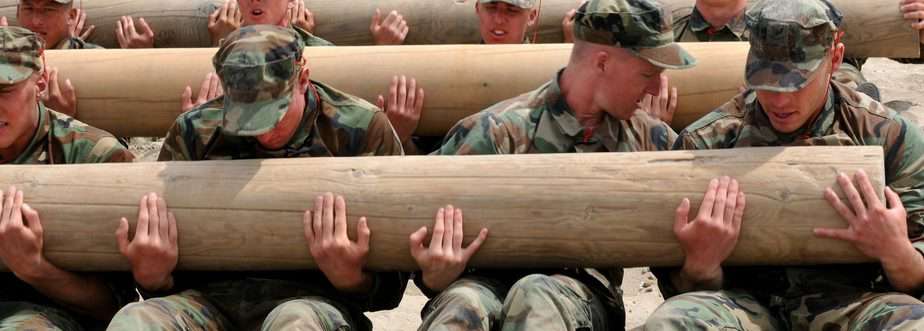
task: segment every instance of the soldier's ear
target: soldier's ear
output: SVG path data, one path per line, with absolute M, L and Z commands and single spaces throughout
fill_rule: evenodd
M 300 70 L 297 87 L 302 94 L 306 93 L 310 84 L 310 69 L 307 65 L 300 67 Z
M 534 8 L 530 10 L 529 15 L 528 27 L 532 27 L 536 26 L 538 22 L 538 18 L 539 10 Z
M 47 69 L 36 75 L 37 76 L 36 81 L 36 85 L 37 93 L 40 94 L 44 93 L 47 89 L 48 85 L 47 73 Z
M 72 25 L 76 24 L 78 18 L 77 15 L 78 13 L 77 8 L 74 8 L 73 5 L 72 6 L 68 11 L 68 25 Z

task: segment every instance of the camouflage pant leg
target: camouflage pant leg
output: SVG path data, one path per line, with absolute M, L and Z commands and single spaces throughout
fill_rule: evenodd
M 551 276 L 535 274 L 523 278 L 513 285 L 504 303 L 502 331 L 532 330 L 609 330 L 608 323 L 607 311 L 602 301 L 594 295 L 588 287 L 579 281 L 570 277 L 559 275 Z
M 352 322 L 349 313 L 328 300 L 320 297 L 309 297 L 285 302 L 273 309 L 266 318 L 261 328 L 262 331 L 286 330 L 311 331 L 345 331 L 357 329 Z
M 144 330 L 155 331 L 178 330 L 233 330 L 230 323 L 219 311 L 214 305 L 209 302 L 198 291 L 191 290 L 161 298 L 151 299 L 127 305 L 116 314 L 106 330 Z
M 83 329 L 78 322 L 67 313 L 58 309 L 22 302 L 0 302 L 0 331 L 10 331 L 27 330 L 44 331 L 42 330 L 78 331 Z
M 731 291 L 703 291 L 683 294 L 671 298 L 658 307 L 647 320 L 644 327 L 645 331 L 666 330 L 781 330 L 779 322 L 767 307 L 762 306 L 754 297 L 743 293 Z
M 422 314 L 423 322 L 418 330 L 453 331 L 487 331 L 498 325 L 498 318 L 501 314 L 502 304 L 501 294 L 507 291 L 502 290 L 500 285 L 484 279 L 476 278 L 462 278 L 454 283 L 436 297 L 428 302 L 423 309 Z
M 842 295 L 812 295 L 803 297 L 796 302 L 798 308 L 789 312 L 791 329 L 816 330 L 851 330 L 855 331 L 902 330 L 924 330 L 924 303 L 913 297 L 898 293 L 863 293 L 847 299 Z

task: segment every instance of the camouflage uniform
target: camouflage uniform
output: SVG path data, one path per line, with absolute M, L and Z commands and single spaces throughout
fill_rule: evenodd
M 132 162 L 133 156 L 113 136 L 49 109 L 38 103 L 34 110 L 21 110 L 37 112 L 37 128 L 26 148 L 13 160 L 0 160 L 0 164 L 62 164 L 124 162 Z M 94 322 L 82 316 L 73 315 L 11 273 L 3 272 L 0 277 L 0 330 L 81 330 L 84 325 L 91 326 Z M 43 69 L 43 61 L 41 55 L 43 45 L 35 34 L 23 28 L 15 27 L 0 27 L 0 87 L 21 84 Z M 114 302 L 125 302 L 131 299 L 130 286 L 119 286 L 114 282 L 110 282 Z
M 622 268 L 599 270 L 592 269 L 484 270 L 470 269 L 440 294 L 430 290 L 417 278 L 416 282 L 432 300 L 424 307 L 422 330 L 615 330 L 624 328 L 625 316 L 621 294 Z M 623 152 L 667 150 L 677 136 L 669 126 L 643 112 L 636 112 L 630 119 L 621 120 L 604 113 L 600 126 L 595 129 L 585 129 L 567 102 L 560 85 L 560 73 L 554 79 L 534 91 L 500 103 L 460 121 L 448 134 L 444 143 L 434 154 L 446 155 Z M 688 68 L 696 62 L 673 42 L 669 16 L 657 4 L 644 0 L 594 0 L 582 6 L 576 14 L 575 34 L 578 41 L 623 48 L 663 68 Z
M 832 42 L 838 13 L 826 2 L 819 0 L 799 0 L 790 2 L 771 1 L 748 12 L 748 24 L 765 33 L 754 36 L 748 62 L 748 84 L 751 89 L 685 129 L 673 148 L 688 150 L 737 148 L 768 146 L 846 146 L 863 145 L 882 146 L 887 185 L 900 195 L 908 214 L 908 238 L 918 251 L 924 252 L 924 151 L 922 131 L 873 99 L 835 81 L 831 81 L 827 101 L 815 119 L 793 133 L 785 134 L 775 131 L 753 90 L 766 90 L 786 93 L 801 90 L 824 60 Z M 722 290 L 679 293 L 670 280 L 670 274 L 678 269 L 655 269 L 662 292 L 668 300 L 653 313 L 646 324 L 647 330 L 887 330 L 924 328 L 924 303 L 909 295 L 894 292 L 879 264 L 791 267 L 758 266 L 746 267 L 725 267 Z M 804 28 L 789 21 L 812 22 Z
M 103 47 L 92 43 L 87 42 L 79 38 L 75 37 L 70 37 L 63 40 L 56 45 L 53 49 L 63 50 L 86 49 L 103 49 Z
M 748 41 L 750 36 L 745 23 L 745 12 L 741 13 L 730 22 L 720 29 L 712 27 L 705 19 L 696 7 L 680 7 L 674 11 L 674 17 L 678 17 L 673 24 L 676 41 L 681 42 L 725 42 Z M 834 75 L 836 80 L 855 88 L 860 88 L 862 92 L 872 95 L 879 101 L 878 87 L 868 82 L 861 72 L 862 65 L 866 62 L 866 58 L 847 58 Z
M 303 62 L 301 58 L 304 45 L 296 31 L 276 26 L 254 25 L 234 31 L 223 43 L 213 61 L 226 95 L 181 115 L 168 133 L 159 159 L 163 161 L 185 161 L 303 157 L 402 155 L 401 145 L 386 116 L 371 104 L 319 83 L 312 82 L 305 96 L 306 102 L 298 128 L 285 146 L 277 150 L 263 148 L 254 137 L 272 130 L 290 111 L 289 107 Z M 371 325 L 361 312 L 395 308 L 401 299 L 408 279 L 403 273 L 374 273 L 373 289 L 367 293 L 353 295 L 339 292 L 320 271 L 281 271 L 277 272 L 188 272 L 175 274 L 177 294 L 153 293 L 144 296 L 162 296 L 127 306 L 118 313 L 110 325 L 111 330 L 270 330 L 300 327 L 313 330 L 371 330 Z

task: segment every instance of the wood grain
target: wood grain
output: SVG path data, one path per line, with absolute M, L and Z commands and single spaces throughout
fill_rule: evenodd
M 367 216 L 373 233 L 369 267 L 376 270 L 414 270 L 407 243 L 408 235 L 422 226 L 431 226 L 436 209 L 449 203 L 464 209 L 467 243 L 483 226 L 490 229 L 489 239 L 470 264 L 479 267 L 651 266 L 678 265 L 683 257 L 671 231 L 676 207 L 685 196 L 697 207 L 709 180 L 724 174 L 738 178 L 749 199 L 739 245 L 727 263 L 733 265 L 773 264 L 790 265 L 864 262 L 869 260 L 848 244 L 813 238 L 813 227 L 842 227 L 846 225 L 822 197 L 823 188 L 835 185 L 837 172 L 867 171 L 879 192 L 884 187 L 883 155 L 880 147 L 804 147 L 682 152 L 442 157 L 317 158 L 264 160 L 0 167 L 0 187 L 15 185 L 25 191 L 25 200 L 40 211 L 45 229 L 46 255 L 55 265 L 74 270 L 124 270 L 128 266 L 118 253 L 113 233 L 120 217 L 134 218 L 139 197 L 148 192 L 162 193 L 178 217 L 180 236 L 180 270 L 244 270 L 313 268 L 302 233 L 302 213 L 320 193 L 335 192 L 346 196 L 351 225 L 361 216 Z

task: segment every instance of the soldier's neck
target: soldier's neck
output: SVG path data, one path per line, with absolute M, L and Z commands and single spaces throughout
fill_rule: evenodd
M 559 84 L 562 96 L 570 109 L 573 111 L 576 118 L 581 125 L 586 129 L 594 129 L 600 126 L 605 112 L 594 105 L 594 98 L 593 93 L 594 89 L 590 86 L 581 86 L 589 81 L 576 76 L 572 67 L 568 67 L 562 73 L 559 79 Z
M 740 1 L 739 3 L 731 5 L 719 6 L 712 6 L 698 2 L 696 5 L 697 9 L 704 19 L 714 28 L 722 28 L 744 13 L 747 5 L 747 1 Z

